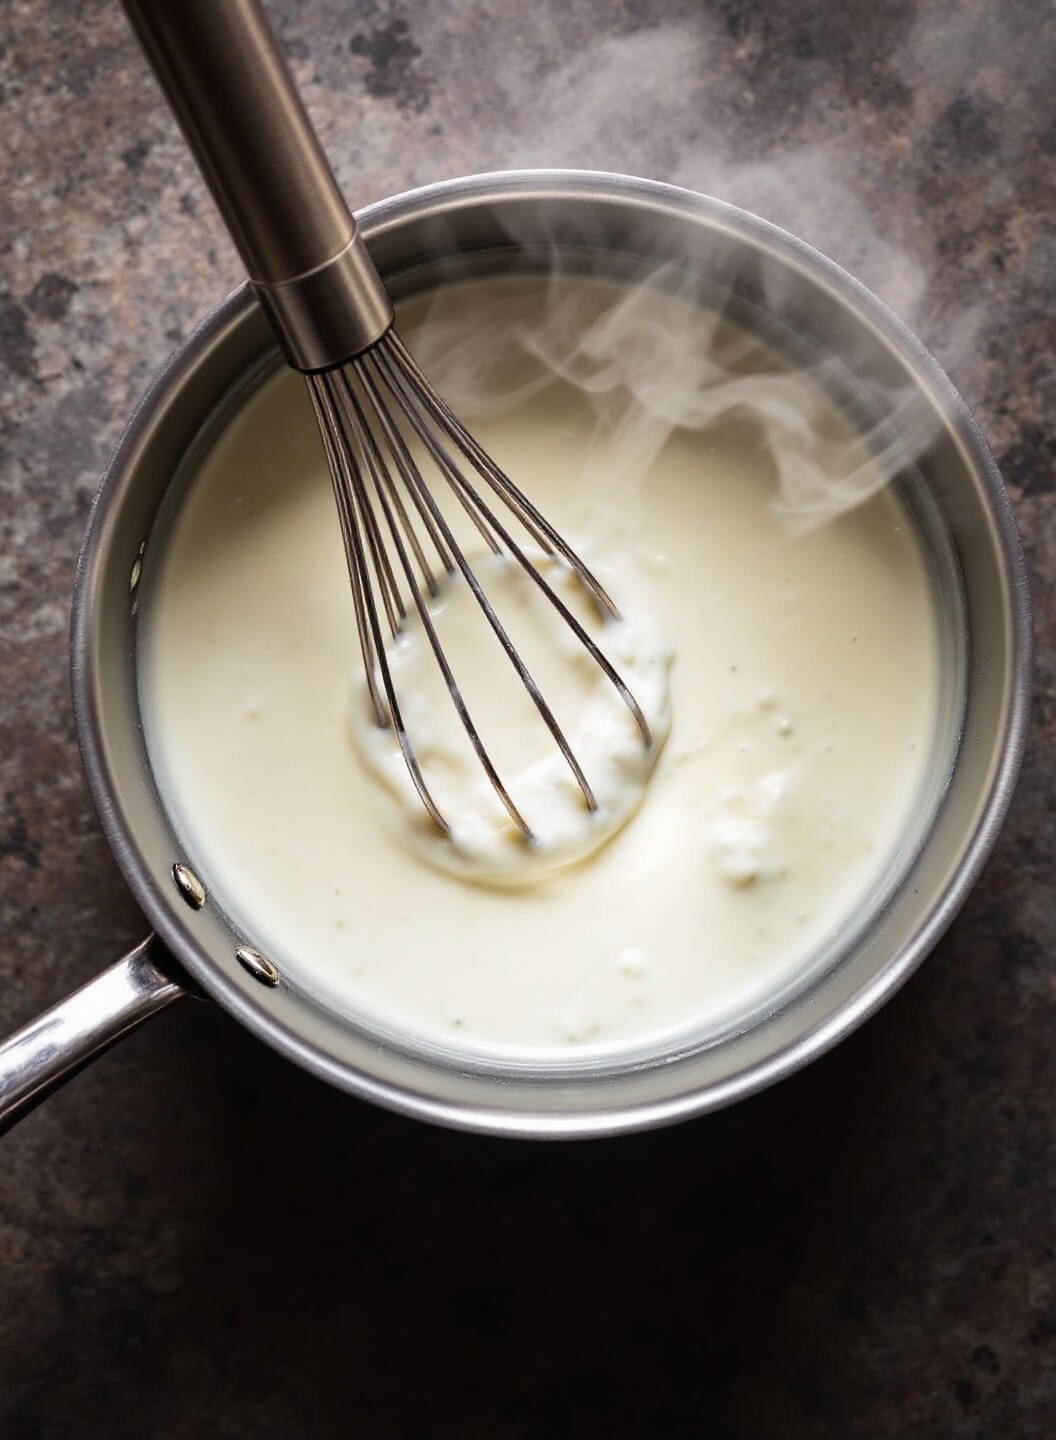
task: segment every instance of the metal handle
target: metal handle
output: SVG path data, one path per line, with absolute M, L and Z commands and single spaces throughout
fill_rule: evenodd
M 163 953 L 160 943 L 151 936 L 98 976 L 0 1043 L 0 1134 L 95 1057 L 143 1021 L 189 992 L 160 968 L 157 960 Z
M 294 367 L 308 372 L 333 367 L 374 344 L 392 324 L 392 305 L 338 187 L 259 0 L 122 0 L 123 6 L 246 265 L 247 270 Z

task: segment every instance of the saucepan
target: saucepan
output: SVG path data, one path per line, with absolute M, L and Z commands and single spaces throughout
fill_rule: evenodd
M 1026 738 L 1030 668 L 1030 613 L 1023 558 L 1006 494 L 989 450 L 959 395 L 926 349 L 880 302 L 831 261 L 765 221 L 713 199 L 645 180 L 586 172 L 517 172 L 470 177 L 420 189 L 365 209 L 357 216 L 372 255 L 396 300 L 450 279 L 553 266 L 630 276 L 673 264 L 697 277 L 731 314 L 791 351 L 834 359 L 857 395 L 911 389 L 932 420 L 924 451 L 899 482 L 934 571 L 945 663 L 943 730 L 916 836 L 889 884 L 841 939 L 838 952 L 726 1033 L 687 1036 L 658 1054 L 541 1068 L 440 1052 L 372 1029 L 369 1019 L 339 1014 L 274 966 L 227 916 L 222 897 L 186 858 L 154 782 L 140 724 L 135 667 L 136 594 L 166 521 L 162 503 L 202 434 L 224 422 L 279 361 L 271 331 L 247 285 L 236 290 L 207 317 L 156 378 L 125 431 L 94 503 L 79 565 L 73 606 L 71 660 L 77 729 L 89 786 L 107 838 L 153 936 L 0 1046 L 0 1119 L 9 1123 L 132 1027 L 191 992 L 211 998 L 284 1056 L 348 1092 L 423 1119 L 467 1129 L 518 1136 L 563 1137 L 608 1134 L 674 1121 L 731 1103 L 795 1071 L 851 1031 L 899 988 L 949 925 L 983 867 L 1008 806 Z

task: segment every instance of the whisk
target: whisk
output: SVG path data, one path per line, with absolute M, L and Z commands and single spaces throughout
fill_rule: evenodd
M 472 719 L 429 610 L 445 576 L 461 575 L 573 774 L 588 810 L 597 809 L 595 794 L 546 698 L 519 654 L 458 541 L 437 496 L 455 500 L 491 551 L 508 556 L 526 573 L 604 673 L 632 713 L 645 747 L 654 743 L 646 715 L 623 679 L 527 552 L 525 543 L 566 564 L 603 615 L 619 618 L 613 600 L 576 552 L 473 438 L 437 393 L 393 328 L 393 307 L 328 164 L 258 0 L 122 0 L 128 16 L 204 175 L 290 365 L 305 374 L 323 441 L 342 534 L 367 685 L 377 724 L 392 726 L 417 793 L 439 831 L 448 835 L 450 825 L 431 794 L 406 728 L 386 651 L 385 628 L 396 637 L 412 611 L 417 613 L 462 725 L 493 788 L 522 837 L 532 842 L 534 833 L 506 787 Z M 412 435 L 429 461 L 431 485 L 408 443 Z

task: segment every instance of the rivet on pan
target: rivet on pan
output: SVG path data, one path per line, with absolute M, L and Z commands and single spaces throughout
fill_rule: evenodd
M 274 964 L 254 948 L 244 945 L 238 947 L 235 952 L 236 958 L 245 970 L 255 979 L 261 983 L 270 986 L 278 985 L 280 978 L 280 973 Z
M 141 557 L 137 556 L 133 563 L 130 574 L 129 589 L 131 593 L 134 593 L 138 585 L 140 579 L 142 568 L 142 561 Z
M 187 867 L 180 863 L 175 863 L 172 868 L 172 876 L 178 890 L 186 902 L 195 910 L 201 909 L 205 902 L 206 892 L 204 887 L 196 875 Z

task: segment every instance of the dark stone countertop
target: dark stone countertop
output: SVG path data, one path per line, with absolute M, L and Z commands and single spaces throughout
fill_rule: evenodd
M 272 9 L 348 193 L 361 202 L 448 174 L 534 163 L 611 168 L 679 181 L 747 204 L 825 248 L 897 306 L 944 362 L 988 433 L 1012 493 L 1033 573 L 1039 647 L 1034 725 L 1024 779 L 995 857 L 955 926 L 911 985 L 858 1034 L 800 1076 L 733 1110 L 660 1133 L 554 1148 L 435 1131 L 353 1102 L 289 1067 L 209 1005 L 179 1006 L 104 1057 L 3 1141 L 0 1174 L 0 1435 L 28 1437 L 567 1436 L 1007 1437 L 1047 1440 L 1056 1432 L 1056 818 L 1051 780 L 1056 752 L 1055 496 L 1056 14 L 1048 0 L 846 0 L 632 0 L 430 5 L 424 0 L 275 0 Z M 169 349 L 239 276 L 238 264 L 114 4 L 98 0 L 0 0 L 0 486 L 1 1030 L 23 1022 L 138 939 L 144 927 L 99 833 L 80 774 L 67 688 L 67 619 L 75 559 L 90 497 L 135 397 Z

